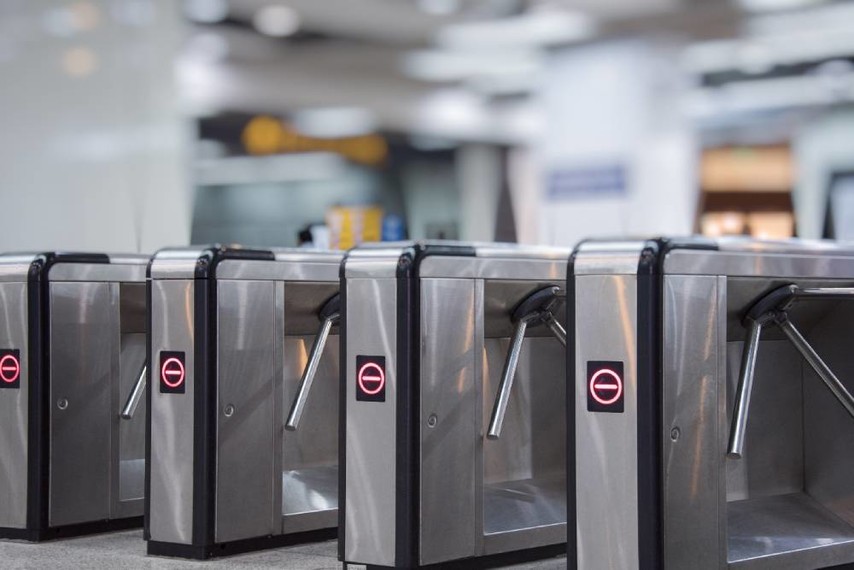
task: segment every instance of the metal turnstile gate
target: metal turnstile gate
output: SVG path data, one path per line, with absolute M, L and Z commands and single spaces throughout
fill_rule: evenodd
M 854 248 L 820 242 L 733 240 L 714 240 L 585 242 L 576 251 L 568 278 L 571 334 L 569 411 L 574 432 L 568 442 L 570 511 L 574 511 L 576 532 L 571 532 L 569 565 L 587 570 L 618 569 L 826 568 L 854 564 L 854 352 Z
M 154 367 L 150 406 L 149 496 L 146 526 L 149 553 L 202 559 L 311 539 L 334 537 L 337 525 L 338 445 L 338 362 L 339 271 L 343 253 L 305 250 L 257 250 L 213 247 L 162 251 L 154 256 L 151 267 L 151 333 L 149 354 Z
M 40 540 L 142 525 L 144 483 L 145 407 L 140 401 L 145 388 L 146 301 L 144 276 L 149 257 L 90 254 L 44 253 L 0 256 L 0 487 L 0 537 Z
M 380 567 L 410 567 L 512 554 L 553 555 L 563 551 L 566 538 L 565 477 L 565 374 L 564 287 L 568 250 L 501 245 L 469 245 L 435 242 L 358 247 L 348 253 L 343 270 L 345 360 L 341 386 L 342 518 L 338 549 L 342 561 Z

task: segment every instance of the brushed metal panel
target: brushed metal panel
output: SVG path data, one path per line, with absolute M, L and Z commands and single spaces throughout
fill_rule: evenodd
M 663 505 L 664 563 L 667 568 L 718 569 L 726 558 L 725 525 L 726 516 L 725 493 L 725 445 L 727 434 L 725 428 L 725 368 L 722 339 L 725 332 L 725 282 L 715 276 L 666 276 L 663 288 L 663 326 L 662 399 Z M 680 432 L 675 442 L 671 437 L 672 429 Z
M 664 272 L 670 274 L 721 275 L 751 277 L 784 277 L 792 279 L 820 276 L 828 278 L 854 278 L 854 258 L 835 254 L 833 250 L 822 253 L 781 253 L 731 252 L 675 250 L 666 255 L 663 264 Z
M 520 251 L 520 258 L 483 258 L 443 256 L 429 256 L 423 259 L 419 271 L 420 277 L 433 278 L 503 279 L 535 279 L 564 282 L 570 250 L 566 250 L 564 255 L 557 259 L 546 258 L 542 259 L 523 257 Z
M 144 492 L 145 430 L 147 407 L 146 397 L 141 399 L 132 419 L 128 420 L 120 418 L 120 411 L 138 380 L 140 372 L 146 361 L 146 335 L 143 333 L 121 334 L 119 390 L 118 398 L 112 411 L 112 419 L 117 447 L 116 459 L 119 463 L 119 468 L 114 474 L 113 480 L 116 484 L 114 498 L 120 502 L 142 499 Z M 140 509 L 136 515 L 143 514 Z M 139 470 L 140 463 L 143 469 Z
M 474 279 L 421 279 L 421 343 L 420 476 L 420 564 L 431 564 L 475 555 L 476 531 L 475 525 L 476 455 L 480 429 L 480 421 L 474 374 L 477 354 L 474 342 L 476 300 Z
M 198 261 L 205 250 L 203 247 L 194 247 L 190 248 L 164 249 L 159 251 L 153 256 L 151 264 L 150 275 L 152 279 L 190 279 L 194 278 Z
M 585 275 L 575 278 L 576 298 L 575 349 L 576 353 L 575 386 L 576 442 L 576 506 L 578 549 L 578 567 L 587 570 L 630 570 L 638 568 L 637 410 L 637 363 L 636 359 L 637 303 L 637 279 L 635 275 L 615 275 L 611 276 Z M 586 363 L 592 360 L 611 360 L 624 362 L 624 414 L 587 412 Z
M 283 481 L 282 515 L 288 515 L 319 510 L 337 509 L 338 504 L 337 475 L 338 453 L 339 370 L 340 364 L 338 335 L 329 335 L 298 430 L 284 432 L 282 457 Z M 284 401 L 286 415 L 294 398 L 315 336 L 287 336 L 284 343 L 285 361 Z M 293 286 L 289 283 L 285 283 L 286 292 Z M 315 315 L 316 329 L 319 322 Z M 292 314 L 286 312 L 286 320 Z M 336 479 L 329 479 L 332 473 Z
M 279 383 L 274 372 L 274 348 L 276 344 L 275 283 L 271 281 L 217 280 L 217 396 L 216 513 L 215 542 L 224 542 L 279 533 L 272 523 L 272 511 L 281 507 L 274 502 L 275 487 L 279 484 L 278 477 L 274 477 L 275 424 L 281 424 L 281 417 L 274 422 L 274 401 Z
M 582 242 L 579 246 L 573 269 L 575 275 L 594 275 L 633 274 L 637 272 L 639 256 L 647 242 L 643 241 L 592 241 L 590 242 Z
M 49 277 L 51 282 L 64 281 L 93 282 L 128 282 L 132 281 L 144 282 L 148 258 L 141 258 L 132 264 L 80 263 L 76 262 L 70 263 L 58 263 L 50 268 Z
M 185 351 L 186 390 L 184 394 L 160 394 L 158 373 L 152 373 L 151 400 L 151 421 L 150 514 L 149 525 L 152 540 L 185 544 L 192 543 L 194 398 L 194 280 L 169 280 L 151 279 L 151 352 L 149 362 L 159 362 L 160 351 Z
M 118 302 L 117 285 L 106 283 L 67 282 L 50 284 L 50 414 L 49 523 L 55 526 L 105 519 L 109 517 L 110 505 L 112 380 L 118 367 Z M 67 406 L 63 409 L 57 404 L 66 400 Z
M 343 252 L 327 254 L 322 257 L 316 255 L 316 259 L 312 261 L 300 261 L 298 257 L 291 259 L 285 258 L 274 261 L 266 260 L 242 260 L 228 259 L 221 261 L 217 267 L 217 279 L 253 280 L 308 281 L 336 281 L 339 275 L 340 262 L 343 257 Z
M 29 370 L 27 357 L 28 347 L 27 283 L 8 282 L 0 284 L 0 347 L 20 350 L 20 389 L 0 389 L 0 527 L 25 528 L 27 504 L 28 420 Z
M 805 473 L 805 490 L 823 506 L 854 527 L 854 422 L 811 368 L 804 361 L 803 402 Z M 854 304 L 841 302 L 823 319 L 806 337 L 848 390 L 854 392 L 854 359 L 852 355 L 851 342 L 854 319 Z
M 345 560 L 349 562 L 390 566 L 395 565 L 395 479 L 397 365 L 396 342 L 397 280 L 393 278 L 347 278 L 346 283 L 347 312 L 346 321 L 346 370 L 342 380 L 346 385 L 346 463 Z M 386 359 L 386 402 L 356 402 L 355 371 L 356 355 L 383 355 Z M 365 262 L 369 267 L 352 271 L 358 274 L 375 270 L 382 274 L 393 275 L 397 257 L 381 262 L 372 258 Z
M 786 340 L 761 340 L 759 348 L 742 460 L 727 460 L 726 496 L 729 501 L 800 492 L 804 486 L 804 394 L 809 388 L 802 378 L 802 368 L 807 368 L 793 346 Z M 726 410 L 733 411 L 744 342 L 730 342 L 726 344 L 727 365 L 726 376 L 728 400 Z M 728 437 L 731 415 L 721 424 L 724 438 Z M 816 382 L 825 388 L 816 377 Z

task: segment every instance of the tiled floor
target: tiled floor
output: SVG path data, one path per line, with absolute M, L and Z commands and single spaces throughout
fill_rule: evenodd
M 162 570 L 224 568 L 251 569 L 284 568 L 298 570 L 340 570 L 341 566 L 337 559 L 337 547 L 334 541 L 296 546 L 201 562 L 145 556 L 145 547 L 141 530 L 130 531 L 35 544 L 15 541 L 0 541 L 0 567 L 4 570 L 43 570 L 88 569 L 94 570 L 109 569 L 153 569 Z M 555 558 L 534 563 L 507 567 L 517 569 L 565 569 L 565 558 Z

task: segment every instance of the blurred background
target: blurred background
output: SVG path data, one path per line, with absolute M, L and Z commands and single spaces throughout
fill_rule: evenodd
M 0 250 L 61 249 L 150 252 L 164 246 L 219 242 L 266 246 L 325 245 L 345 248 L 369 239 L 441 238 L 569 245 L 590 236 L 689 234 L 854 239 L 854 2 L 779 0 L 1 0 L 0 13 Z

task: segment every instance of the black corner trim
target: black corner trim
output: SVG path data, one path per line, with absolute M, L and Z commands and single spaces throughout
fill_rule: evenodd
M 338 434 L 338 528 L 341 529 L 338 540 L 338 560 L 343 562 L 345 558 L 345 534 L 344 530 L 346 521 L 345 511 L 346 501 L 346 463 L 347 381 L 339 381 L 339 411 Z M 345 265 L 348 257 L 346 253 L 339 266 L 339 292 L 341 306 L 339 324 L 339 376 L 343 378 L 346 374 L 347 368 L 346 326 L 347 320 L 347 311 Z
M 566 285 L 565 319 L 567 334 L 566 367 L 567 380 L 566 387 L 566 445 L 567 449 L 566 458 L 566 489 L 567 541 L 566 546 L 567 568 L 577 568 L 577 521 L 576 510 L 577 486 L 576 459 L 575 384 L 576 356 L 575 352 L 576 316 L 576 293 L 574 268 L 577 255 L 581 244 L 578 244 L 568 259 Z
M 28 483 L 27 498 L 27 528 L 40 533 L 48 527 L 49 465 L 48 461 L 49 447 L 49 413 L 50 409 L 49 396 L 49 289 L 46 282 L 47 272 L 53 261 L 55 254 L 45 253 L 37 256 L 29 267 L 27 288 L 28 334 L 28 437 L 29 446 L 27 472 Z
M 255 249 L 248 249 L 229 246 L 214 245 L 204 249 L 197 259 L 195 271 L 195 279 L 211 279 L 215 278 L 216 267 L 222 261 L 228 259 L 257 260 L 270 261 L 276 260 L 273 252 L 269 250 Z
M 151 494 L 151 470 L 152 458 L 151 453 L 152 403 L 153 382 L 152 371 L 153 366 L 149 364 L 146 368 L 146 384 L 148 388 L 145 392 L 146 403 L 145 434 L 145 459 L 144 504 L 144 526 L 143 535 L 145 540 L 149 540 L 150 536 L 151 504 L 150 498 Z M 152 348 L 152 285 L 150 277 L 152 259 L 148 262 L 146 284 L 146 359 L 153 361 Z
M 663 560 L 663 531 L 661 483 L 661 394 L 662 320 L 661 307 L 662 285 L 661 268 L 663 256 L 672 249 L 669 243 L 662 240 L 650 240 L 639 255 L 637 279 L 637 429 L 638 438 L 637 453 L 638 477 L 638 553 L 639 567 L 643 570 L 651 570 L 661 568 Z
M 143 516 L 126 518 L 95 521 L 77 524 L 54 527 L 46 527 L 35 529 L 0 528 L 0 538 L 25 540 L 33 542 L 37 542 L 74 537 L 78 536 L 138 528 L 143 525 Z
M 337 537 L 337 528 L 327 528 L 318 530 L 287 534 L 258 537 L 229 542 L 212 544 L 203 546 L 171 543 L 156 541 L 147 541 L 147 555 L 172 557 L 199 560 L 204 560 L 229 556 L 266 549 L 271 549 L 305 543 L 331 540 Z

